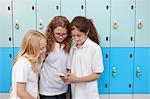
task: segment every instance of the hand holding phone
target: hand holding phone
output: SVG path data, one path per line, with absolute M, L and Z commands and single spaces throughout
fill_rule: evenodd
M 56 73 L 61 77 L 68 77 L 66 75 L 61 73 Z

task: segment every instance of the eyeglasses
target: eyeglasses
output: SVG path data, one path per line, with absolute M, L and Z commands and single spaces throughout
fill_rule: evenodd
M 55 36 L 60 37 L 60 36 L 63 37 L 67 37 L 69 35 L 66 33 L 63 34 L 59 33 L 54 33 Z

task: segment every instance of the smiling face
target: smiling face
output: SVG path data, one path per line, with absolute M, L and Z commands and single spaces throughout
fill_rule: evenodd
M 53 31 L 55 41 L 59 43 L 63 42 L 64 39 L 68 36 L 67 31 L 67 29 L 62 27 L 56 27 Z
M 87 38 L 87 33 L 82 32 L 80 31 L 76 28 L 75 28 L 71 31 L 72 37 L 72 38 L 76 43 L 78 45 L 82 46 L 85 41 Z

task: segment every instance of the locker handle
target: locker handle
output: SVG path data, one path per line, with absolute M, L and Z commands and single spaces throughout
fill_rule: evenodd
M 82 11 L 84 8 L 84 6 L 82 4 L 81 7 Z
M 32 6 L 32 10 L 36 9 L 34 8 L 36 7 Z
M 9 57 L 12 58 L 12 54 L 9 54 Z
M 142 20 L 140 19 L 138 19 L 138 24 L 137 28 L 140 29 L 142 29 Z
M 109 39 L 107 35 L 106 40 L 107 42 Z
M 108 59 L 108 53 L 106 53 L 106 59 Z
M 131 86 L 133 85 L 129 84 L 129 88 L 133 87 Z
M 106 89 L 108 87 L 106 83 L 105 86 Z
M 9 41 L 11 41 L 11 37 L 9 37 Z
M 107 11 L 109 8 L 108 4 L 106 7 Z
M 116 19 L 114 19 L 113 22 L 113 29 L 117 29 L 118 28 L 118 24 Z
M 59 8 L 58 4 L 56 7 L 57 11 Z
M 134 55 L 130 54 L 130 58 L 134 57 L 132 56 Z
M 133 37 L 131 35 L 130 40 L 133 41 Z
M 137 67 L 136 72 L 136 77 L 140 77 L 141 73 L 140 67 Z
M 115 79 L 116 75 L 116 67 L 113 67 L 112 75 Z
M 134 8 L 133 4 L 131 7 L 132 11 Z
M 10 6 L 8 6 L 8 10 L 10 11 Z

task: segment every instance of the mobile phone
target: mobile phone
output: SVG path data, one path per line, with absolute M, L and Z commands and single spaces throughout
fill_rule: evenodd
M 56 73 L 61 77 L 68 77 L 66 75 L 61 73 Z

